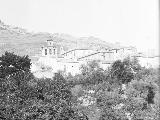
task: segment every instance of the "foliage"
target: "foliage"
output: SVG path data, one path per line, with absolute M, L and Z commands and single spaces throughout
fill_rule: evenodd
M 148 120 L 153 119 L 158 120 L 159 108 L 159 87 L 154 83 L 149 82 L 141 80 L 140 81 L 134 80 L 129 85 L 126 90 L 126 93 L 128 97 L 126 100 L 126 104 L 125 109 L 131 114 L 133 119 L 143 119 Z
M 0 108 L 1 119 L 19 119 L 24 117 L 23 115 L 23 111 L 24 109 L 27 105 L 29 100 L 32 99 L 37 96 L 37 92 L 36 91 L 33 87 L 29 86 L 28 82 L 32 80 L 34 78 L 32 74 L 27 72 L 19 72 L 14 75 L 10 76 L 9 78 L 1 79 L 1 84 L 0 88 L 1 93 L 0 106 L 1 110 Z
M 23 120 L 33 120 L 31 119 L 37 120 L 42 119 L 46 120 L 50 119 L 59 120 L 73 120 L 71 119 L 79 120 L 80 118 L 85 116 L 79 116 L 77 112 L 72 107 L 71 98 L 72 100 L 72 95 L 68 87 L 64 78 L 58 72 L 53 79 L 37 79 L 37 80 L 33 77 L 31 73 L 27 73 L 21 72 L 9 77 L 2 80 L 0 81 L 3 82 L 3 83 L 1 87 L 1 96 L 2 96 L 0 100 L 1 102 L 0 111 L 1 119 Z
M 100 68 L 98 61 L 90 61 L 92 62 L 88 62 L 87 65 L 82 65 L 81 68 L 80 67 L 82 73 L 81 74 L 79 77 L 79 80 L 81 84 L 85 85 L 94 84 L 92 85 L 97 84 L 98 84 L 102 82 L 103 81 L 105 77 L 104 72 L 102 68 Z
M 28 56 L 21 56 L 23 57 L 13 54 L 15 53 L 5 52 L 5 54 L 0 57 L 0 78 L 4 78 L 9 75 L 11 75 L 17 72 L 22 71 L 30 71 L 31 60 L 30 60 Z
M 60 120 L 80 119 L 76 111 L 72 109 L 72 106 L 71 101 L 72 95 L 66 83 L 66 81 L 60 73 L 55 74 L 54 78 L 52 79 L 35 79 L 33 75 L 30 73 L 29 68 L 29 61 L 28 57 L 22 57 L 15 55 L 12 53 L 7 53 L 1 57 L 1 63 L 2 71 L 3 74 L 5 70 L 9 70 L 11 68 L 8 66 L 12 65 L 11 70 L 14 70 L 12 71 L 7 73 L 5 77 L 0 79 L 1 84 L 0 85 L 0 119 L 15 120 L 29 120 L 36 119 L 34 120 L 44 119 L 48 120 L 49 119 Z M 26 63 L 26 65 L 23 64 Z
M 103 88 L 98 90 L 96 94 L 97 102 L 97 108 L 98 106 L 100 110 L 101 108 L 101 115 L 100 120 L 121 120 L 128 119 L 130 118 L 134 120 L 141 119 L 149 120 L 151 119 L 158 120 L 159 112 L 160 109 L 159 104 L 160 97 L 159 94 L 159 87 L 156 83 L 152 82 L 145 81 L 141 80 L 142 81 L 133 80 L 128 84 L 126 89 L 125 89 L 123 94 L 119 93 L 119 89 L 118 86 L 114 88 L 115 87 L 112 87 L 110 88 L 110 85 L 106 86 L 105 84 L 106 83 L 99 84 L 99 88 Z M 108 89 L 109 87 L 110 89 L 108 92 Z M 125 95 L 127 97 L 122 97 Z M 105 88 L 102 87 L 104 87 L 105 85 Z
M 135 59 L 131 60 L 129 57 L 123 60 L 124 61 L 119 60 L 115 61 L 112 65 L 111 67 L 110 74 L 112 79 L 116 79 L 119 81 L 116 81 L 120 84 L 124 84 L 128 83 L 132 80 L 134 79 L 135 73 L 139 71 L 141 69 L 140 65 L 139 65 L 137 60 Z
M 120 93 L 119 92 L 118 87 L 116 90 L 115 88 L 111 90 L 108 91 L 108 87 L 107 89 L 99 89 L 99 92 L 98 90 L 96 95 L 97 101 L 97 107 L 102 110 L 100 120 L 119 120 L 126 119 L 125 114 L 124 116 L 124 111 L 125 110 L 121 109 L 121 107 L 118 109 L 116 109 L 116 106 L 118 106 L 122 104 L 124 104 L 124 99 L 122 98 Z M 106 84 L 104 83 L 102 84 L 100 85 L 102 86 Z
M 109 71 L 103 71 L 100 67 L 98 62 L 96 61 L 89 62 L 81 67 L 82 73 L 78 75 L 74 76 L 68 76 L 64 78 L 60 72 L 55 74 L 55 76 L 51 79 L 36 79 L 29 70 L 29 58 L 22 57 L 15 55 L 12 53 L 7 53 L 1 57 L 1 76 L 3 73 L 3 77 L 0 78 L 0 119 L 13 120 L 86 120 L 90 119 L 101 120 L 125 120 L 129 119 L 136 120 L 140 119 L 151 120 L 151 119 L 158 120 L 158 116 L 159 112 L 160 104 L 158 72 L 154 69 L 147 69 L 141 67 L 136 59 L 127 58 L 122 61 L 119 60 L 113 63 Z M 78 101 L 79 97 L 83 98 L 87 95 L 91 97 L 97 102 L 87 106 L 79 106 Z M 126 88 L 121 93 L 121 85 L 127 83 Z M 9 71 L 5 74 L 4 70 L 8 70 Z M 94 91 L 94 93 L 87 93 L 90 91 Z M 27 63 L 26 67 L 23 63 Z
M 83 91 L 82 85 L 75 85 L 75 86 L 71 88 L 71 91 L 73 96 L 77 96 L 77 97 L 82 95 Z

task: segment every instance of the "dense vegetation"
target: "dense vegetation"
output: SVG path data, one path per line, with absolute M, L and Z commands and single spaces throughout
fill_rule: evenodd
M 70 75 L 64 76 L 60 73 L 56 73 L 52 79 L 38 79 L 34 77 L 30 71 L 30 60 L 27 55 L 22 57 L 11 53 L 6 52 L 0 59 L 0 120 L 86 120 L 90 119 L 97 120 L 158 120 L 159 114 L 159 106 L 160 108 L 159 99 L 159 80 L 158 69 L 148 69 L 141 67 L 137 60 L 138 59 L 133 59 L 127 58 L 122 61 L 120 60 L 114 62 L 109 69 L 105 70 L 101 69 L 98 62 L 96 61 L 89 62 L 87 65 L 82 65 L 81 70 L 81 74 L 74 76 Z
M 0 62 L 1 60 L 0 65 L 0 78 L 5 78 L 7 76 L 13 75 L 13 74 L 21 71 L 22 72 L 26 72 L 30 70 L 31 60 L 30 61 L 29 56 L 25 56 L 21 57 L 20 56 L 13 54 L 15 53 L 5 52 L 5 54 L 0 57 Z

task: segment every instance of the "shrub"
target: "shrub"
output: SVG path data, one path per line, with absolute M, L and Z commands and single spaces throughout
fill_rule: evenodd
M 26 72 L 30 71 L 31 60 L 29 59 L 28 55 L 26 56 L 21 56 L 23 57 L 13 54 L 15 53 L 5 52 L 5 54 L 0 57 L 0 78 L 5 78 L 5 77 L 13 74 L 20 71 L 26 71 Z
M 137 73 L 140 68 L 139 64 L 137 62 L 136 63 L 134 59 L 133 61 L 129 58 L 124 59 L 123 61 L 119 60 L 115 61 L 112 65 L 110 70 L 110 74 L 112 79 L 116 79 L 119 81 L 116 81 L 120 83 L 118 84 L 124 84 L 129 83 L 132 79 L 133 81 L 136 71 Z

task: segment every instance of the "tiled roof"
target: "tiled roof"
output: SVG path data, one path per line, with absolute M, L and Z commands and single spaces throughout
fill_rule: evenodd
M 90 50 L 92 49 L 82 48 L 75 48 L 77 49 L 72 49 L 68 51 L 66 51 L 66 52 L 61 55 L 63 55 L 70 52 L 77 50 Z
M 103 51 L 99 51 L 94 53 L 81 57 L 79 57 L 78 60 L 80 60 L 80 59 L 88 57 L 99 53 L 105 53 L 103 52 L 108 53 L 112 53 L 114 52 L 105 51 L 101 52 Z

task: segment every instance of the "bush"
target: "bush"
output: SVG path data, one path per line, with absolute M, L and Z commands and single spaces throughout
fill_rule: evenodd
M 126 100 L 125 105 L 125 110 L 130 113 L 131 113 L 133 119 L 143 119 L 148 120 L 153 119 L 158 120 L 159 108 L 159 94 L 158 90 L 159 90 L 158 86 L 153 82 L 151 83 L 146 81 L 140 80 L 141 81 L 133 80 L 129 85 L 126 90 L 126 93 L 128 97 Z
M 0 78 L 5 78 L 5 77 L 16 73 L 17 72 L 21 71 L 26 72 L 24 71 L 29 72 L 30 70 L 31 61 L 28 56 L 29 55 L 25 56 L 21 56 L 23 57 L 13 54 L 15 53 L 5 52 L 5 54 L 0 57 Z
M 130 58 L 127 58 L 122 61 L 120 60 L 115 61 L 112 65 L 111 67 L 110 74 L 112 79 L 116 79 L 119 81 L 116 81 L 120 84 L 126 84 L 132 81 L 130 80 L 133 80 L 136 72 L 138 72 L 141 68 L 137 61 L 135 59 L 131 60 Z
M 105 80 L 105 76 L 104 72 L 102 68 L 100 68 L 98 61 L 90 61 L 92 62 L 88 62 L 87 65 L 82 65 L 81 68 L 80 67 L 82 73 L 80 74 L 78 78 L 79 78 L 79 83 L 83 84 L 84 85 L 91 85 L 89 84 L 93 85 L 98 84 L 104 81 Z

